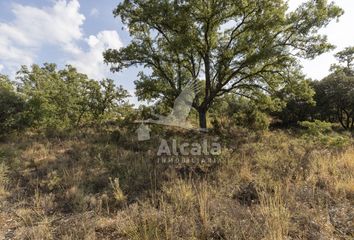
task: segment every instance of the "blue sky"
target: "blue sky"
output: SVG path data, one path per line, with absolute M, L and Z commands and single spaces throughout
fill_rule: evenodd
M 0 0 L 0 73 L 14 76 L 20 65 L 41 64 L 45 62 L 54 62 L 60 66 L 71 64 L 92 78 L 99 79 L 108 77 L 113 79 L 132 93 L 134 92 L 134 81 L 139 70 L 135 68 L 128 69 L 121 73 L 112 74 L 103 62 L 102 52 L 108 48 L 119 48 L 127 45 L 130 40 L 129 35 L 119 20 L 114 18 L 112 12 L 120 1 L 114 0 Z M 329 41 L 338 47 L 334 52 L 325 54 L 311 61 L 303 60 L 303 70 L 306 75 L 314 79 L 320 79 L 327 75 L 330 64 L 334 63 L 333 53 L 354 44 L 354 0 L 335 0 L 336 4 L 342 7 L 346 12 L 339 22 L 331 22 L 322 32 L 328 35 Z M 290 0 L 289 5 L 292 10 L 304 0 Z
M 41 64 L 45 62 L 52 62 L 57 63 L 60 67 L 66 64 L 72 64 L 81 71 L 98 80 L 107 77 L 114 79 L 118 84 L 122 85 L 133 94 L 134 90 L 134 81 L 139 70 L 135 68 L 129 69 L 121 73 L 112 74 L 107 66 L 103 64 L 102 53 L 107 48 L 118 48 L 127 45 L 130 40 L 128 32 L 124 29 L 119 19 L 114 18 L 112 12 L 119 2 L 115 0 L 104 0 L 100 1 L 90 0 L 79 1 L 75 0 L 61 0 L 57 1 L 53 0 L 0 0 L 0 7 L 0 60 L 0 73 L 14 76 L 20 65 L 29 65 L 33 63 Z

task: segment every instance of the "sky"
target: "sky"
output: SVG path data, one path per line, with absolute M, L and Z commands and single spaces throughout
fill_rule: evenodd
M 127 45 L 130 40 L 129 35 L 119 19 L 114 18 L 112 12 L 119 2 L 119 0 L 0 0 L 0 73 L 13 77 L 21 65 L 41 64 L 45 62 L 57 63 L 59 67 L 69 64 L 73 65 L 80 71 L 95 79 L 111 78 L 134 95 L 134 80 L 141 69 L 131 68 L 122 72 L 113 74 L 109 71 L 109 67 L 103 63 L 102 53 L 105 49 L 112 48 L 118 49 Z M 303 71 L 310 79 L 321 79 L 328 74 L 330 65 L 335 62 L 333 54 L 348 46 L 354 46 L 354 0 L 335 0 L 334 2 L 345 10 L 345 13 L 338 22 L 334 21 L 320 32 L 328 35 L 328 41 L 338 47 L 334 51 L 322 55 L 312 60 L 301 60 Z M 289 0 L 289 9 L 294 9 L 302 2 L 307 0 Z M 133 103 L 137 103 L 135 98 L 132 98 Z

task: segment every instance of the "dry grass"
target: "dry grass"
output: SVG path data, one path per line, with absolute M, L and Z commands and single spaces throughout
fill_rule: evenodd
M 121 189 L 118 178 L 116 178 L 113 180 L 110 178 L 109 177 L 111 187 L 112 187 L 113 192 L 113 196 L 115 200 L 116 200 L 119 205 L 123 205 L 126 201 L 127 198 L 126 197 Z
M 345 149 L 334 150 L 313 142 L 309 143 L 302 138 L 291 136 L 283 132 L 241 133 L 235 131 L 221 140 L 225 148 L 216 165 L 167 165 L 157 163 L 155 154 L 157 139 L 138 145 L 127 135 L 121 140 L 112 139 L 108 133 L 83 135 L 66 139 L 48 139 L 31 136 L 15 137 L 0 145 L 0 195 L 4 199 L 0 206 L 1 225 L 0 234 L 17 239 L 167 239 L 342 239 L 353 239 L 354 201 L 354 149 L 351 145 Z M 173 132 L 164 134 L 166 138 L 175 135 L 196 141 L 201 140 L 194 134 Z
M 273 194 L 260 193 L 260 202 L 259 209 L 265 221 L 266 230 L 265 239 L 274 240 L 281 240 L 287 238 L 289 232 L 290 218 L 290 213 L 283 198 L 281 191 L 281 186 L 277 186 L 274 190 Z
M 8 193 L 7 189 L 8 185 L 8 168 L 4 163 L 0 163 L 0 200 L 3 196 L 4 198 Z

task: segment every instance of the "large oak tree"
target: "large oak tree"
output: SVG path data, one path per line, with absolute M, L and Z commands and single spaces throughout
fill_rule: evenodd
M 311 95 L 308 85 L 300 71 L 297 62 L 298 57 L 313 58 L 331 49 L 332 45 L 328 43 L 326 37 L 320 34 L 319 30 L 332 20 L 338 18 L 342 14 L 342 10 L 333 4 L 328 4 L 326 0 L 314 0 L 308 1 L 300 6 L 295 11 L 289 12 L 287 2 L 282 0 L 144 0 L 124 0 L 114 11 L 114 15 L 120 18 L 129 30 L 132 40 L 126 47 L 119 49 L 109 49 L 104 53 L 105 61 L 111 65 L 113 71 L 118 71 L 131 66 L 141 65 L 151 70 L 140 73 L 140 77 L 136 82 L 138 97 L 146 100 L 157 99 L 172 104 L 188 81 L 195 81 L 203 85 L 202 90 L 193 102 L 193 106 L 199 113 L 200 128 L 207 128 L 206 114 L 216 98 L 228 93 L 232 93 L 255 99 L 266 96 L 274 100 L 282 99 L 296 95 L 307 97 Z

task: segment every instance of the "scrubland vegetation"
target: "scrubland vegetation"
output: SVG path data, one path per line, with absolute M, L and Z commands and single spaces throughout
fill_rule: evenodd
M 354 147 L 353 143 L 354 115 L 354 47 L 349 47 L 335 54 L 338 62 L 332 66 L 330 75 L 320 81 L 309 80 L 301 71 L 299 58 L 311 59 L 334 48 L 319 31 L 331 21 L 343 15 L 343 10 L 323 0 L 306 2 L 290 13 L 283 0 L 241 1 L 147 1 L 121 1 L 113 14 L 121 19 L 130 33 L 131 43 L 120 49 L 109 49 L 103 53 L 105 61 L 115 72 L 133 66 L 145 67 L 136 80 L 136 96 L 150 104 L 133 107 L 127 100 L 128 92 L 111 79 L 94 80 L 79 72 L 72 66 L 58 67 L 54 64 L 22 66 L 14 79 L 0 74 L 0 237 L 4 239 L 120 239 L 124 240 L 185 239 L 217 240 L 226 239 L 265 239 L 269 240 L 296 239 L 354 239 Z M 179 145 L 179 149 L 189 146 L 208 147 L 203 145 L 215 142 L 221 146 L 221 153 L 212 155 L 206 149 L 193 156 L 196 161 L 186 162 L 161 162 L 157 153 L 162 140 Z M 138 142 L 137 129 L 147 118 L 151 129 Z M 168 119 L 170 123 L 180 122 L 179 128 L 172 124 L 157 125 L 155 119 Z M 183 129 L 186 123 L 191 123 L 195 128 Z M 202 161 L 206 157 L 211 157 L 213 161 Z
M 50 138 L 29 134 L 8 136 L 0 143 L 0 172 L 1 216 L 0 233 L 9 239 L 284 239 L 349 239 L 353 238 L 354 164 L 354 151 L 350 138 L 331 133 L 339 145 L 330 147 L 313 134 L 292 134 L 282 131 L 254 133 L 237 127 L 224 132 L 223 145 L 227 144 L 216 162 L 211 164 L 157 164 L 156 157 L 154 141 L 134 145 L 136 136 L 125 129 L 101 129 L 96 133 L 89 131 L 65 138 L 54 137 Z M 187 133 L 168 129 L 164 137 L 185 137 Z M 205 137 L 205 133 L 201 135 L 189 134 L 188 139 L 198 141 Z

